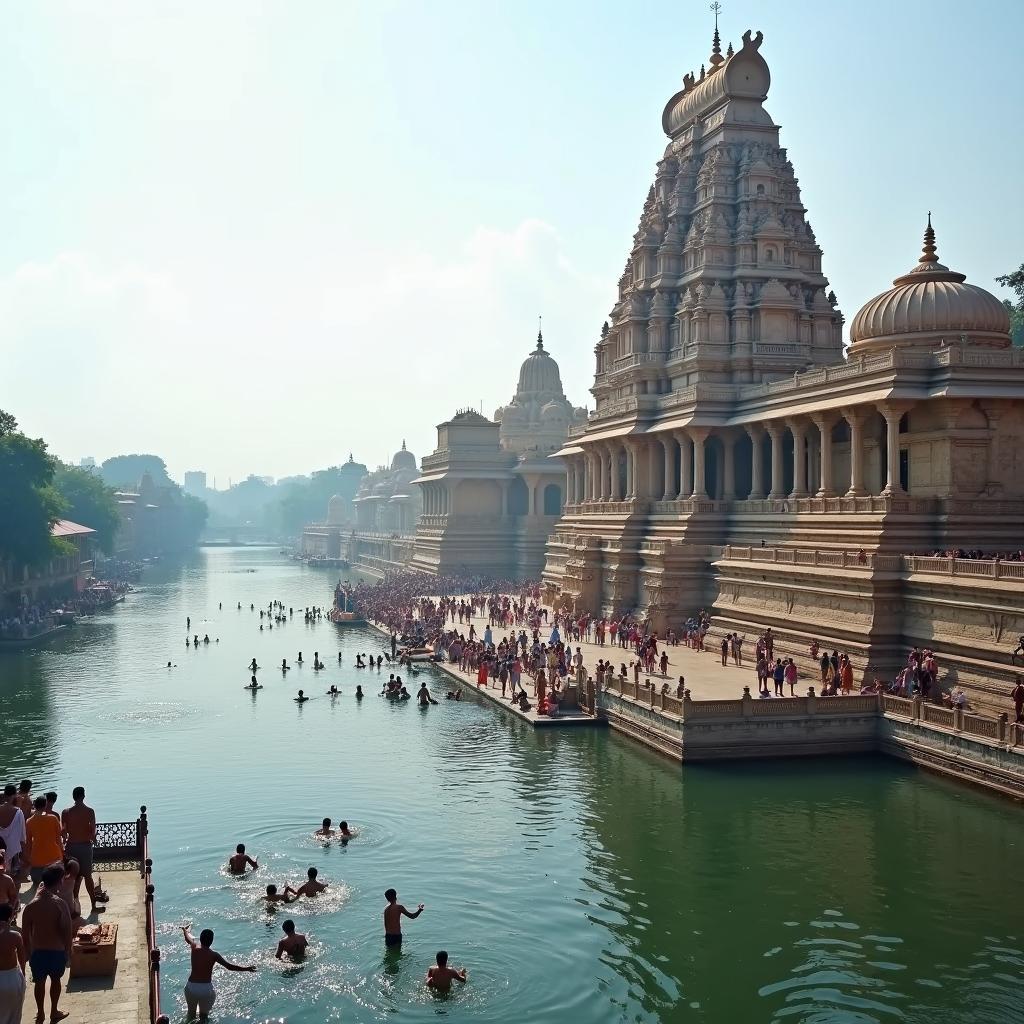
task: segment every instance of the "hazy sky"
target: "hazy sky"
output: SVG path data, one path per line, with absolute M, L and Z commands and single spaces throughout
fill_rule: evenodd
M 713 21 L 705 1 L 368 2 L 24 2 L 3 0 L 0 10 L 0 404 L 66 459 L 148 450 L 165 456 L 173 476 L 203 468 L 222 485 L 252 472 L 282 477 L 355 457 L 372 466 L 389 458 L 404 437 L 418 457 L 434 449 L 435 426 L 460 406 L 482 404 L 488 416 L 513 394 L 519 363 L 532 347 L 539 312 L 571 400 L 590 404 L 594 348 L 665 140 L 659 123 L 664 102 L 709 54 Z M 758 28 L 774 79 L 766 107 L 782 128 L 831 282 L 847 318 L 917 260 L 926 210 L 933 210 L 941 258 L 983 287 L 1024 261 L 1024 204 L 1021 199 L 1024 91 L 1018 51 L 1024 28 L 1024 2 L 830 3 L 724 0 L 722 44 Z

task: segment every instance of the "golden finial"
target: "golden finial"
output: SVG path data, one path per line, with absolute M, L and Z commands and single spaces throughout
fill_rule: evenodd
M 718 26 L 718 16 L 721 9 L 721 3 L 715 0 L 710 5 L 710 10 L 715 14 L 715 28 L 713 38 L 713 44 L 712 53 L 709 59 L 713 71 L 726 60 L 721 55 L 720 37 Z
M 935 233 L 931 223 L 931 212 L 928 210 L 928 217 L 927 226 L 924 235 L 924 241 L 923 252 L 919 262 L 924 263 L 938 263 L 938 258 L 936 254 Z

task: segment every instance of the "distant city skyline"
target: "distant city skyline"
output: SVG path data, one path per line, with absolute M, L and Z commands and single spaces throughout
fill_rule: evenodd
M 257 8 L 227 1 L 216 5 L 23 6 L 9 9 L 0 48 L 0 359 L 0 405 L 68 462 L 141 451 L 163 456 L 174 480 L 201 469 L 209 481 L 304 474 L 355 458 L 371 468 L 387 462 L 404 438 L 418 459 L 434 449 L 436 425 L 467 405 L 489 414 L 509 399 L 543 313 L 546 347 L 559 363 L 568 399 L 592 407 L 593 346 L 612 303 L 654 166 L 666 143 L 659 121 L 664 103 L 709 56 L 714 19 L 706 3 L 532 5 L 268 3 Z M 1003 298 L 993 279 L 1023 262 L 1024 207 L 1018 200 L 1021 90 L 1015 48 L 1024 28 L 1024 8 L 1007 0 L 966 8 L 944 0 L 921 9 L 874 3 L 847 5 L 725 3 L 719 19 L 723 45 L 759 28 L 774 79 L 765 106 L 780 126 L 847 327 L 858 308 L 916 261 L 927 209 L 933 211 L 940 259 Z

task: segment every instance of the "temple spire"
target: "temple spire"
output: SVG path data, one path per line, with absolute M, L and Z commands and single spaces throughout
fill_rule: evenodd
M 716 70 L 720 64 L 724 63 L 725 59 L 721 53 L 720 36 L 718 26 L 718 16 L 721 9 L 721 4 L 716 0 L 710 4 L 710 10 L 715 14 L 715 28 L 713 38 L 712 54 L 709 59 L 712 71 Z
M 542 316 L 538 316 L 538 331 L 536 347 L 536 351 L 540 352 L 544 351 L 543 345 L 542 326 Z
M 924 239 L 923 252 L 919 262 L 922 263 L 938 263 L 937 252 L 935 242 L 935 233 L 931 223 L 931 212 L 928 210 L 928 217 L 927 226 L 924 235 Z

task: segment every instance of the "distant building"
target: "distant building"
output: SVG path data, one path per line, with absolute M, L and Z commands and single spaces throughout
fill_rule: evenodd
M 22 604 L 31 604 L 41 597 L 69 596 L 84 589 L 93 568 L 92 556 L 95 530 L 67 520 L 58 520 L 51 529 L 51 536 L 71 543 L 73 549 L 69 554 L 53 558 L 43 566 L 31 568 L 0 562 L 0 613 L 5 606 L 8 610 Z
M 414 534 L 422 506 L 422 492 L 412 484 L 419 474 L 416 456 L 403 443 L 401 449 L 395 453 L 388 468 L 383 466 L 365 476 L 353 503 L 356 521 L 355 528 L 350 534 L 346 555 L 354 568 L 366 573 L 380 574 L 404 568 L 412 554 Z
M 198 497 L 202 497 L 206 494 L 207 488 L 207 475 L 205 471 L 187 471 L 184 475 L 184 483 L 183 488 L 186 493 Z
M 80 459 L 79 467 L 83 469 L 90 470 L 96 467 L 96 462 L 95 457 L 87 456 Z
M 586 409 L 573 407 L 565 396 L 557 363 L 546 351 L 539 331 L 535 348 L 521 366 L 516 393 L 509 404 L 498 409 L 492 421 L 472 410 L 459 411 L 452 419 L 439 425 L 437 450 L 423 461 L 422 473 L 416 482 L 423 490 L 424 513 L 417 529 L 412 567 L 437 574 L 469 572 L 497 576 L 539 577 L 544 564 L 545 546 L 564 505 L 567 474 L 563 462 L 549 457 L 564 444 L 570 427 L 586 422 Z
M 314 557 L 341 558 L 341 541 L 343 533 L 351 532 L 355 517 L 353 499 L 359 490 L 361 482 L 367 473 L 366 465 L 355 463 L 351 452 L 348 460 L 339 470 L 340 482 L 339 491 L 331 497 L 328 503 L 326 518 L 322 521 L 308 524 L 304 529 L 300 541 L 300 549 L 303 555 Z

